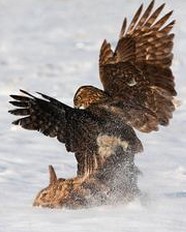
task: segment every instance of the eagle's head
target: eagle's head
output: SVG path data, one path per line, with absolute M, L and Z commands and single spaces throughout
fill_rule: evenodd
M 74 107 L 77 108 L 81 109 L 85 109 L 90 106 L 90 105 L 95 104 L 99 102 L 108 98 L 108 95 L 103 91 L 95 87 L 91 86 L 81 86 L 77 91 L 74 96 Z

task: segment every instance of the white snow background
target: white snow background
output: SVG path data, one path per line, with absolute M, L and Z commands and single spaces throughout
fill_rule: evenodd
M 186 79 L 185 75 L 186 59 L 186 0 L 167 0 L 164 12 L 174 9 L 173 16 L 177 21 L 174 31 L 176 35 L 175 39 L 173 68 L 178 96 L 182 104 L 175 113 L 169 127 L 161 128 L 159 132 L 148 134 L 137 133 L 145 148 L 144 153 L 136 155 L 136 163 L 143 173 L 139 180 L 140 189 L 144 192 L 144 198 L 133 202 L 127 205 L 115 206 L 104 206 L 85 210 L 45 209 L 32 207 L 33 200 L 37 192 L 48 185 L 48 164 L 54 165 L 59 177 L 71 177 L 75 175 L 76 165 L 73 154 L 67 153 L 63 145 L 55 139 L 48 138 L 37 132 L 32 132 L 10 125 L 15 118 L 7 112 L 11 107 L 8 102 L 10 99 L 8 94 L 17 94 L 20 88 L 33 92 L 39 91 L 57 98 L 67 104 L 72 105 L 73 94 L 79 86 L 89 84 L 102 87 L 98 77 L 98 58 L 100 46 L 104 38 L 108 39 L 114 46 L 117 42 L 118 34 L 125 15 L 129 20 L 142 2 L 141 0 L 26 0 L 0 0 L 0 232 L 70 232 L 74 231 L 81 232 L 85 231 L 94 232 L 114 231 L 131 232 L 186 232 L 186 96 Z M 156 6 L 164 2 L 160 0 L 156 0 Z M 145 7 L 151 1 L 143 0 Z

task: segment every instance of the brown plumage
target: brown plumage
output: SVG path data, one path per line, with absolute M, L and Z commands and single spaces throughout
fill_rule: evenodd
M 127 30 L 127 21 L 125 17 L 121 30 L 119 38 L 115 51 L 112 51 L 110 44 L 105 39 L 101 47 L 99 62 L 100 78 L 104 88 L 104 98 L 95 98 L 87 107 L 92 107 L 92 103 L 99 104 L 103 102 L 103 106 L 109 106 L 111 112 L 116 112 L 128 124 L 143 132 L 150 132 L 153 130 L 158 130 L 158 125 L 167 126 L 175 108 L 173 101 L 176 94 L 174 81 L 174 77 L 170 68 L 173 56 L 172 51 L 174 34 L 170 33 L 175 21 L 165 24 L 172 14 L 172 11 L 159 19 L 159 15 L 163 9 L 165 4 L 162 5 L 153 11 L 154 2 L 153 0 L 142 15 L 143 4 L 139 7 Z M 87 106 L 88 99 L 84 93 L 89 92 L 90 87 L 85 86 L 80 88 L 82 92 L 77 92 L 74 98 L 75 105 L 79 106 Z M 97 89 L 93 87 L 91 91 L 97 93 Z M 78 102 L 77 96 L 83 100 Z
M 134 130 L 120 119 L 106 110 L 97 106 L 90 111 L 72 108 L 60 102 L 55 99 L 43 94 L 39 94 L 44 98 L 42 99 L 38 98 L 30 94 L 25 91 L 21 90 L 27 96 L 11 95 L 11 97 L 15 100 L 10 102 L 12 104 L 21 108 L 16 109 L 8 111 L 15 115 L 22 115 L 26 116 L 13 122 L 13 124 L 22 126 L 23 128 L 31 130 L 37 130 L 47 136 L 56 137 L 60 142 L 65 143 L 67 151 L 74 152 L 78 163 L 78 175 L 89 175 L 94 172 L 104 164 L 106 158 L 113 153 L 117 146 L 121 146 L 124 150 L 131 151 L 131 155 L 142 151 L 142 145 L 140 141 L 136 136 Z M 109 150 L 106 155 L 104 150 L 105 146 Z M 128 147 L 124 147 L 126 143 Z
M 46 189 L 42 190 L 36 198 L 34 205 L 38 205 L 52 207 L 62 207 L 77 208 L 111 202 L 114 196 L 120 199 L 128 199 L 135 195 L 138 190 L 136 183 L 137 179 L 137 170 L 134 164 L 134 155 L 143 150 L 142 144 L 136 135 L 132 127 L 144 132 L 150 132 L 153 130 L 158 130 L 159 125 L 167 125 L 175 108 L 173 101 L 176 92 L 174 88 L 174 78 L 170 68 L 172 60 L 173 34 L 170 33 L 175 21 L 165 24 L 173 12 L 170 12 L 161 18 L 158 18 L 165 4 L 153 11 L 154 0 L 153 0 L 142 15 L 142 10 L 143 6 L 140 7 L 128 27 L 126 17 L 124 20 L 117 45 L 115 51 L 111 51 L 111 46 L 105 39 L 101 47 L 99 60 L 100 78 L 105 90 L 101 90 L 92 86 L 83 86 L 78 89 L 74 97 L 74 104 L 75 108 L 68 106 L 46 95 L 39 93 L 42 98 L 34 96 L 25 91 L 21 90 L 26 96 L 16 95 L 10 95 L 14 100 L 9 103 L 19 108 L 9 111 L 11 114 L 24 116 L 12 123 L 16 125 L 20 125 L 26 129 L 41 131 L 45 136 L 55 137 L 61 142 L 65 144 L 67 151 L 74 152 L 78 164 L 77 171 L 77 177 L 69 180 L 57 179 L 54 170 L 50 166 L 51 179 L 50 184 Z M 100 199 L 95 202 L 95 198 Z

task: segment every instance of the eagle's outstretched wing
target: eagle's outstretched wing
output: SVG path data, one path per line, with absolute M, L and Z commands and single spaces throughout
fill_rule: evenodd
M 172 11 L 168 13 L 160 19 L 157 19 L 164 6 L 164 4 L 153 11 L 154 2 L 153 0 L 142 15 L 142 11 L 143 5 L 140 6 L 127 29 L 127 21 L 125 17 L 121 30 L 118 43 L 114 52 L 112 51 L 110 43 L 104 40 L 100 52 L 99 66 L 100 68 L 100 78 L 104 88 L 104 91 L 116 101 L 120 102 L 120 101 L 132 103 L 134 106 L 139 105 L 148 110 L 147 114 L 152 116 L 151 118 L 147 117 L 146 122 L 141 128 L 136 127 L 147 133 L 152 130 L 157 130 L 157 125 L 167 125 L 175 108 L 173 101 L 174 97 L 176 94 L 173 74 L 170 68 L 173 56 L 172 51 L 174 34 L 170 33 L 171 30 L 175 22 L 174 20 L 165 25 L 166 22 L 172 14 Z M 148 124 L 150 120 L 154 120 L 151 124 L 151 129 Z M 136 119 L 139 115 L 133 115 Z
M 68 106 L 49 96 L 39 93 L 42 97 L 42 99 L 34 96 L 25 91 L 20 91 L 26 95 L 10 95 L 14 100 L 9 102 L 18 108 L 8 111 L 12 114 L 19 116 L 24 116 L 13 122 L 13 124 L 22 126 L 24 129 L 35 130 L 42 132 L 45 136 L 56 137 L 60 142 L 65 143 L 67 151 L 74 152 L 78 163 L 78 174 L 83 175 L 90 174 L 101 167 L 109 156 L 112 155 L 117 146 L 124 146 L 124 148 L 130 150 L 132 154 L 142 151 L 142 146 L 131 127 L 122 124 L 120 128 L 116 131 L 115 127 L 118 127 L 118 124 L 112 116 L 112 115 L 105 114 L 99 109 L 91 112 L 86 110 L 75 109 Z
M 55 99 L 43 94 L 40 94 L 43 99 L 34 96 L 25 91 L 19 90 L 27 96 L 17 95 L 10 95 L 15 100 L 9 102 L 18 108 L 9 111 L 9 113 L 19 116 L 25 116 L 13 122 L 14 125 L 19 125 L 26 129 L 32 130 L 36 130 L 42 133 L 47 136 L 55 137 L 61 142 L 65 144 L 67 151 L 74 152 L 80 154 L 78 157 L 83 154 L 82 158 L 77 159 L 79 163 L 78 166 L 84 167 L 83 173 L 87 173 L 93 170 L 94 162 L 94 157 L 96 154 L 96 148 L 92 144 L 95 136 L 94 131 L 98 131 L 99 125 L 99 121 L 95 119 L 91 113 L 77 109 L 74 109 L 60 102 Z M 91 151 L 91 147 L 93 148 Z

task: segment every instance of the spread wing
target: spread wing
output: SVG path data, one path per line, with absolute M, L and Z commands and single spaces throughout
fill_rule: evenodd
M 174 81 L 174 77 L 170 68 L 173 56 L 172 51 L 174 34 L 170 33 L 175 21 L 165 24 L 171 15 L 172 11 L 168 13 L 161 18 L 158 18 L 164 6 L 164 4 L 153 11 L 154 2 L 153 0 L 142 15 L 143 4 L 138 9 L 130 24 L 127 29 L 127 21 L 125 17 L 121 30 L 118 43 L 114 52 L 112 51 L 110 43 L 105 40 L 102 45 L 100 52 L 99 66 L 100 68 L 100 78 L 104 88 L 105 92 L 109 94 L 116 101 L 128 102 L 133 104 L 132 108 L 136 106 L 140 106 L 144 109 L 147 108 L 147 116 L 143 128 L 137 127 L 146 133 L 152 130 L 157 130 L 157 125 L 167 125 L 175 108 L 173 101 L 174 97 L 176 94 Z M 147 125 L 152 120 L 151 128 Z M 137 118 L 139 114 L 132 116 Z M 124 110 L 121 106 L 120 108 Z
M 119 142 L 122 138 L 125 142 L 129 143 L 128 149 L 132 149 L 133 154 L 142 150 L 142 146 L 131 127 L 126 126 L 123 130 L 122 127 L 116 131 L 112 132 L 112 127 L 111 120 L 105 118 L 104 114 L 101 113 L 100 116 L 95 115 L 91 112 L 85 110 L 75 109 L 68 106 L 46 95 L 39 93 L 42 97 L 42 99 L 34 96 L 22 90 L 20 91 L 26 95 L 10 95 L 14 100 L 9 102 L 18 108 L 9 111 L 12 115 L 23 116 L 12 123 L 15 125 L 19 125 L 26 129 L 39 131 L 47 136 L 56 137 L 61 142 L 65 144 L 67 151 L 74 152 L 78 163 L 78 174 L 81 175 L 90 174 L 99 168 L 100 168 L 111 153 L 106 154 L 106 156 L 102 155 L 106 145 L 107 150 L 109 145 L 105 143 L 104 137 L 109 143 L 112 150 L 116 141 L 112 141 L 113 137 L 119 138 Z M 113 124 L 115 126 L 115 120 Z
M 26 129 L 32 130 L 36 130 L 42 133 L 47 136 L 55 137 L 61 142 L 65 144 L 67 151 L 78 153 L 84 155 L 81 161 L 85 172 L 93 168 L 94 162 L 93 158 L 96 152 L 96 147 L 92 145 L 96 137 L 95 130 L 99 131 L 99 121 L 90 113 L 85 111 L 72 108 L 60 102 L 55 99 L 40 93 L 43 99 L 34 96 L 30 94 L 25 91 L 21 90 L 21 92 L 25 94 L 25 96 L 19 95 L 10 95 L 15 100 L 10 102 L 11 104 L 17 107 L 17 108 L 9 111 L 12 115 L 24 116 L 13 122 L 14 125 L 19 125 Z M 87 158 L 87 154 L 89 155 Z

